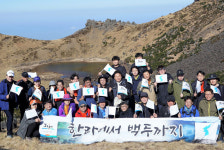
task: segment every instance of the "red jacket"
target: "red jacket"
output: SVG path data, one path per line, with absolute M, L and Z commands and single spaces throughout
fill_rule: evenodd
M 80 109 L 76 112 L 75 117 L 80 117 L 92 118 L 91 111 L 88 107 L 85 113 L 82 113 L 80 110 Z M 90 116 L 91 114 L 91 117 Z

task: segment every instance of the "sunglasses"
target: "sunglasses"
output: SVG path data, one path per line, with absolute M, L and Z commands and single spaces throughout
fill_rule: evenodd
M 82 105 L 82 106 L 79 107 L 81 108 L 86 107 L 86 105 Z

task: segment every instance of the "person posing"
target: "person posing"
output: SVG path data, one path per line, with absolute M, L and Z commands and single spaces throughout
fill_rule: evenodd
M 132 87 L 132 91 L 133 97 L 135 101 L 135 103 L 141 102 L 140 101 L 139 96 L 137 92 L 137 88 L 139 84 L 142 80 L 142 76 L 138 74 L 140 73 L 139 72 L 138 67 L 134 66 L 131 68 L 132 74 L 132 80 L 133 84 L 131 85 Z
M 105 97 L 99 97 L 98 105 L 99 105 L 97 108 L 97 113 L 93 113 L 93 118 L 108 118 L 108 116 L 106 116 L 106 101 Z
M 216 74 L 211 74 L 209 78 L 208 79 L 209 82 L 211 86 L 213 86 L 217 87 L 220 92 L 219 94 L 214 91 L 213 90 L 214 93 L 214 97 L 215 95 L 216 100 L 224 101 L 224 85 L 219 84 L 220 79 L 218 78 Z
M 188 96 L 184 98 L 185 103 L 184 108 L 183 106 L 180 110 L 181 118 L 188 117 L 199 117 L 199 112 L 196 107 L 196 106 L 193 105 L 193 101 L 191 97 Z
M 2 80 L 0 84 L 0 109 L 4 111 L 6 115 L 7 119 L 7 137 L 10 138 L 11 138 L 13 134 L 12 129 L 13 120 L 14 108 L 17 107 L 17 95 L 11 92 L 10 92 L 12 85 L 16 83 L 13 79 L 14 77 L 14 72 L 11 70 L 9 70 L 6 74 L 6 79 Z
M 157 105 L 157 101 L 156 94 L 154 88 L 154 80 L 151 76 L 152 72 L 151 70 L 145 70 L 143 73 L 143 79 L 146 79 L 148 82 L 148 87 L 144 87 L 142 84 L 142 80 L 141 82 L 139 82 L 137 89 L 137 93 L 140 95 L 141 92 L 146 92 L 148 94 L 148 98 L 154 102 L 155 104 L 156 105 Z
M 130 101 L 130 89 L 131 89 L 126 79 L 122 78 L 122 75 L 120 71 L 115 71 L 114 74 L 114 79 L 110 84 L 110 88 L 109 92 L 111 92 L 112 90 L 113 96 L 113 104 L 114 106 L 118 106 L 122 101 Z M 120 87 L 121 86 L 127 89 L 127 93 L 119 93 L 118 90 Z
M 82 99 L 79 103 L 79 108 L 75 115 L 75 117 L 80 117 L 89 118 L 93 117 L 91 115 L 91 111 L 88 107 L 87 109 L 87 103 L 83 100 Z
M 179 109 L 183 107 L 184 105 L 184 97 L 189 96 L 193 96 L 191 84 L 187 82 L 190 88 L 190 91 L 186 90 L 183 90 L 182 88 L 183 82 L 186 82 L 184 78 L 184 72 L 180 69 L 178 70 L 177 71 L 177 78 L 173 81 L 174 80 L 169 80 L 168 91 L 171 95 L 172 93 L 178 105 L 178 107 Z
M 38 116 L 31 118 L 27 118 L 27 115 L 24 115 L 19 128 L 17 132 L 17 135 L 24 139 L 25 138 L 29 139 L 35 137 L 39 138 L 40 136 L 39 131 L 39 127 L 41 120 L 40 121 L 41 113 L 42 112 L 37 109 L 37 104 L 38 106 L 39 101 L 35 100 L 30 100 L 30 108 L 26 109 L 27 113 L 29 112 L 28 110 L 34 109 L 37 113 Z
M 156 91 L 157 97 L 157 104 L 158 110 L 159 112 L 162 107 L 167 105 L 167 98 L 170 94 L 168 92 L 168 88 L 169 82 L 165 83 L 159 83 L 155 82 L 154 85 L 154 86 L 156 90 L 155 93 Z M 173 78 L 170 74 L 166 72 L 166 70 L 164 66 L 160 65 L 161 66 L 158 66 L 157 70 L 159 75 L 162 75 L 167 74 L 167 81 L 172 80 L 173 80 Z
M 53 93 L 51 92 L 54 92 L 56 88 L 56 82 L 53 80 L 49 82 L 49 90 L 47 92 L 47 99 L 52 101 L 52 102 L 55 107 L 55 101 L 53 99 Z
M 29 78 L 29 77 L 27 72 L 23 72 L 22 75 L 22 79 L 17 82 L 16 85 L 21 86 L 23 88 L 19 96 L 18 97 L 18 103 L 20 111 L 20 122 L 22 119 L 26 108 L 27 109 L 29 106 L 28 93 L 29 87 L 30 89 L 33 85 L 33 83 L 27 79 Z
M 64 86 L 64 81 L 62 80 L 58 80 L 57 83 L 57 87 L 55 91 L 64 91 L 64 94 L 68 94 L 66 88 Z M 58 110 L 59 110 L 59 106 L 62 104 L 62 100 L 60 99 L 55 99 L 55 106 L 57 109 Z
M 194 104 L 198 110 L 199 106 L 200 101 L 204 98 L 204 91 L 208 86 L 209 88 L 209 85 L 207 81 L 206 79 L 205 81 L 205 73 L 202 71 L 198 71 L 197 73 L 197 77 L 196 77 L 197 79 L 191 84 L 194 95 Z
M 76 116 L 75 115 L 76 110 L 75 103 L 70 103 L 72 99 L 69 94 L 64 94 L 64 98 L 61 100 L 63 101 L 59 107 L 58 113 L 59 111 L 59 116 L 64 117 L 66 117 L 69 113 L 70 109 L 73 109 L 71 110 L 72 112 L 72 117 Z
M 53 101 L 49 100 L 47 101 L 46 101 L 44 105 L 44 109 L 42 113 L 42 116 L 49 116 L 50 115 L 57 116 L 58 112 L 57 114 L 57 109 L 52 107 L 52 102 Z
M 141 77 L 145 69 L 146 70 L 151 70 L 151 68 L 147 62 L 146 61 L 146 66 L 136 66 L 134 62 L 131 66 L 131 68 L 129 72 L 130 76 L 132 73 L 132 69 L 133 67 L 137 67 L 139 71 L 139 75 L 141 75 Z M 135 55 L 135 59 L 143 59 L 143 54 L 141 53 L 136 53 Z
M 140 96 L 141 102 L 138 103 L 141 105 L 142 109 L 142 111 L 138 111 L 134 114 L 134 118 L 157 118 L 157 115 L 154 110 L 150 109 L 151 108 L 146 107 L 147 101 L 148 103 L 148 98 L 149 98 L 147 93 L 145 92 L 141 92 Z
M 120 107 L 118 112 L 116 116 L 116 118 L 133 118 L 133 114 L 134 116 L 133 112 L 126 101 L 123 102 L 119 105 Z
M 83 79 L 84 85 L 84 87 L 78 91 L 78 95 L 77 98 L 79 102 L 83 100 L 86 101 L 88 107 L 91 108 L 91 104 L 96 104 L 95 97 L 96 99 L 96 93 L 97 89 L 95 85 L 94 87 L 91 82 L 91 78 L 90 77 L 86 77 Z M 94 88 L 94 95 L 88 96 L 84 96 L 83 93 L 83 89 L 86 88 Z
M 170 113 L 170 107 L 176 104 L 175 99 L 176 98 L 172 95 L 169 95 L 167 98 L 167 105 L 162 107 L 160 111 L 159 112 L 159 117 L 166 117 L 179 118 L 182 116 L 180 115 L 182 114 L 178 113 L 175 115 L 171 116 Z
M 41 100 L 38 101 L 45 102 L 46 99 L 47 101 L 47 94 L 44 86 L 41 85 L 41 81 L 40 77 L 36 76 L 37 77 L 33 78 L 34 84 L 34 86 L 29 89 L 28 92 L 29 101 L 32 99 L 39 99 L 37 98 L 33 95 L 33 94 L 36 89 L 39 89 L 42 93 L 42 95 Z
M 77 104 L 78 106 L 79 102 L 77 99 L 78 94 L 78 90 L 71 90 L 69 86 L 67 89 L 67 90 L 70 94 L 70 95 L 73 99 L 76 105 Z M 73 73 L 70 78 L 70 79 L 72 83 L 79 82 L 79 78 L 78 74 L 74 73 Z M 82 85 L 79 85 L 79 89 L 83 88 L 82 87 Z

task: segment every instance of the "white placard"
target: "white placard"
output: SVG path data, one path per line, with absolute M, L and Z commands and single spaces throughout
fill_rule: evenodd
M 38 115 L 35 109 L 33 109 L 25 111 L 26 117 L 28 119 L 36 117 L 38 117 Z
M 201 92 L 201 82 L 197 80 L 196 85 L 196 92 L 199 93 Z
M 159 83 L 164 83 L 168 82 L 167 79 L 167 74 L 162 74 L 164 75 L 158 75 L 154 76 L 156 77 L 156 82 Z
M 37 73 L 35 72 L 28 72 L 28 77 L 33 78 L 35 78 L 37 75 Z
M 93 113 L 97 113 L 97 105 L 95 104 L 91 104 L 91 112 Z
M 135 59 L 135 66 L 139 67 L 140 66 L 148 66 L 146 64 L 146 60 L 144 59 Z
M 64 91 L 57 91 L 53 92 L 53 99 L 63 99 L 64 97 Z
M 98 88 L 99 96 L 109 97 L 108 96 L 107 88 Z
M 171 116 L 175 115 L 179 113 L 178 105 L 176 104 L 172 106 L 170 106 L 170 116 Z
M 10 92 L 12 92 L 18 95 L 20 95 L 21 91 L 22 91 L 23 87 L 16 85 L 15 86 L 14 82 L 11 88 Z
M 182 84 L 182 91 L 185 90 L 187 90 L 191 92 L 190 86 L 187 82 L 183 81 Z
M 140 111 L 142 112 L 142 106 L 139 104 L 135 104 L 135 112 Z
M 115 97 L 114 100 L 114 106 L 117 107 L 118 107 L 118 105 L 123 101 L 117 97 Z
M 216 101 L 216 105 L 219 112 L 220 109 L 224 109 L 224 101 Z
M 146 105 L 146 107 L 150 108 L 151 109 L 155 109 L 155 106 L 154 101 L 153 101 L 149 99 L 148 100 L 148 101 Z
M 147 88 L 149 88 L 148 81 L 148 80 L 143 78 L 142 81 L 142 82 L 141 86 Z
M 132 77 L 128 74 L 126 74 L 125 78 L 127 81 L 128 82 L 132 84 L 133 84 Z
M 197 123 L 196 121 L 195 126 L 195 140 L 199 139 L 202 140 L 209 140 L 216 141 L 217 139 L 217 137 L 216 132 L 213 131 L 217 131 L 218 125 L 219 124 L 207 123 Z
M 123 94 L 127 95 L 127 88 L 126 88 L 123 86 L 118 86 L 118 94 Z
M 109 115 L 111 115 L 115 116 L 116 112 L 116 107 L 113 106 L 109 106 Z
M 73 83 L 69 83 L 70 90 L 77 90 L 81 87 L 79 87 L 79 82 L 75 82 Z
M 215 86 L 212 85 L 210 86 L 213 91 L 213 93 L 219 94 L 221 97 L 221 93 L 219 89 Z
M 51 87 L 50 90 L 50 94 L 53 94 L 54 90 L 54 87 Z
M 104 70 L 110 74 L 112 76 L 116 70 L 113 68 L 108 64 L 104 67 Z
M 94 94 L 94 88 L 83 88 L 83 96 L 93 96 Z
M 33 96 L 34 96 L 40 100 L 41 102 L 42 94 L 41 90 L 37 89 L 36 88 L 33 94 Z

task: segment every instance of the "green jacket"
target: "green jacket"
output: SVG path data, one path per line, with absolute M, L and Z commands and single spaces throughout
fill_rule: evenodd
M 208 100 L 205 99 L 207 98 L 204 98 L 200 101 L 199 106 L 199 112 L 200 116 L 218 116 L 218 110 L 217 110 L 215 97 L 212 98 L 212 99 L 208 101 Z
M 188 91 L 185 91 L 185 90 L 182 92 L 182 82 L 178 82 L 176 78 L 172 83 L 173 84 L 169 84 L 168 87 L 168 92 L 169 94 L 173 94 L 174 98 L 175 96 L 175 101 L 177 102 L 178 106 L 179 109 L 183 107 L 184 107 L 185 103 L 184 101 L 184 97 L 188 96 L 192 96 L 193 94 L 191 85 L 188 81 L 187 83 L 189 84 L 191 91 L 192 92 Z M 183 93 L 183 97 L 182 98 L 180 97 L 181 93 L 182 93 Z

